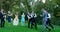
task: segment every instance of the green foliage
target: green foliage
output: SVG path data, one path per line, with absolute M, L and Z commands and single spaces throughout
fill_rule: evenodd
M 21 15 L 24 12 L 25 14 L 28 14 L 26 13 L 28 11 L 31 12 L 32 11 L 32 8 L 31 5 L 28 4 L 33 0 L 2 0 L 0 1 L 0 10 L 2 7 L 6 13 L 7 13 L 8 10 L 10 10 L 12 13 L 13 14 L 13 18 L 14 18 L 14 15 L 17 10 L 19 14 L 19 18 L 21 18 Z M 58 14 L 57 12 L 60 12 L 60 0 L 52 0 L 50 1 L 48 0 L 46 2 L 45 4 L 40 1 L 37 1 L 37 2 L 33 2 L 34 3 L 34 6 L 33 9 L 35 11 L 35 13 L 37 13 L 38 16 L 37 19 L 38 21 L 37 21 L 38 23 L 41 24 L 42 21 L 42 18 L 40 17 L 40 14 L 42 14 L 41 11 L 42 8 L 47 7 L 52 16 L 52 19 L 55 19 L 56 18 L 57 19 L 57 17 L 59 18 L 60 16 L 57 16 Z M 53 21 L 53 24 L 56 24 L 57 23 L 58 24 L 59 23 L 60 24 L 57 20 L 56 23 L 54 23 L 55 21 Z M 20 3 L 23 3 L 25 7 L 22 7 Z M 55 7 L 56 5 L 58 5 L 58 7 Z

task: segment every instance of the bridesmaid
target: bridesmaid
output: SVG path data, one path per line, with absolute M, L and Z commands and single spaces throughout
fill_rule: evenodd
M 24 26 L 25 22 L 25 17 L 24 12 L 21 16 L 21 25 Z
M 10 28 L 11 19 L 11 15 L 12 15 L 10 11 L 8 11 L 8 25 Z

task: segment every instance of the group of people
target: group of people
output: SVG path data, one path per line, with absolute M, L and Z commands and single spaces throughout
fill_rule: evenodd
M 39 15 L 43 18 L 42 23 L 42 32 L 45 32 L 45 28 L 47 28 L 50 32 L 52 27 L 53 30 L 54 28 L 50 21 L 51 21 L 51 16 L 47 9 L 43 8 L 42 11 L 42 15 Z M 35 14 L 33 10 L 30 14 L 30 12 L 27 13 L 28 23 L 28 28 L 30 28 L 32 29 L 34 26 L 36 30 L 37 28 L 37 22 L 36 21 L 37 15 L 36 12 Z M 0 27 L 4 27 L 5 21 L 5 15 L 3 14 L 5 14 L 3 9 L 1 9 L 0 14 Z M 16 26 L 19 24 L 19 20 L 18 15 L 19 17 L 18 12 L 16 12 L 15 15 L 13 22 L 13 25 Z M 8 16 L 7 20 L 8 18 L 8 25 L 10 28 L 11 18 L 12 14 L 9 10 L 7 16 Z M 21 18 L 21 25 L 24 26 L 25 22 L 25 18 L 26 18 L 24 13 L 22 13 Z M 50 29 L 50 27 L 51 27 L 51 28 Z
M 6 17 L 6 12 L 5 14 L 3 9 L 1 9 L 0 14 L 0 27 L 4 27 L 5 21 L 7 17 L 8 23 L 9 28 L 10 27 L 11 21 L 12 17 L 11 19 L 12 15 L 12 14 L 9 10 Z M 13 22 L 14 27 L 15 26 L 18 26 L 19 23 L 18 12 L 16 12 L 15 15 Z M 22 26 L 24 26 L 25 18 L 24 12 L 23 14 L 22 12 L 21 18 L 21 22 Z
M 27 16 L 28 18 L 28 28 L 32 27 L 30 28 L 32 29 L 34 25 L 35 29 L 37 29 L 37 25 L 36 18 L 37 17 L 36 12 L 35 14 L 33 10 L 32 13 L 29 13 L 29 11 Z

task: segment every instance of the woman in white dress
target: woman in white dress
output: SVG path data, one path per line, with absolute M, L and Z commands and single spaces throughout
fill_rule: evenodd
M 18 16 L 18 12 L 16 12 L 15 17 L 13 23 L 13 25 L 17 26 L 19 22 Z

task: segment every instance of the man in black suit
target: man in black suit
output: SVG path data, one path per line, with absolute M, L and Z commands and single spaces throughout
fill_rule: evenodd
M 31 24 L 31 15 L 28 11 L 28 16 L 27 14 L 28 20 L 28 28 L 30 28 Z
M 51 30 L 52 27 L 53 30 L 54 28 L 51 22 L 51 15 L 52 14 L 48 13 L 47 18 L 46 25 L 50 26 L 48 27 L 46 27 L 50 32 Z M 49 27 L 50 27 L 51 27 L 50 29 Z
M 5 23 L 4 19 L 3 15 L 4 17 L 3 9 L 1 9 L 0 13 L 0 17 L 1 23 L 0 24 L 1 28 L 4 27 L 4 23 Z
M 32 22 L 31 23 L 31 27 L 32 29 L 34 25 L 35 29 L 37 29 L 37 25 L 36 18 L 37 17 L 36 13 L 33 12 L 35 11 L 32 11 L 31 16 Z

